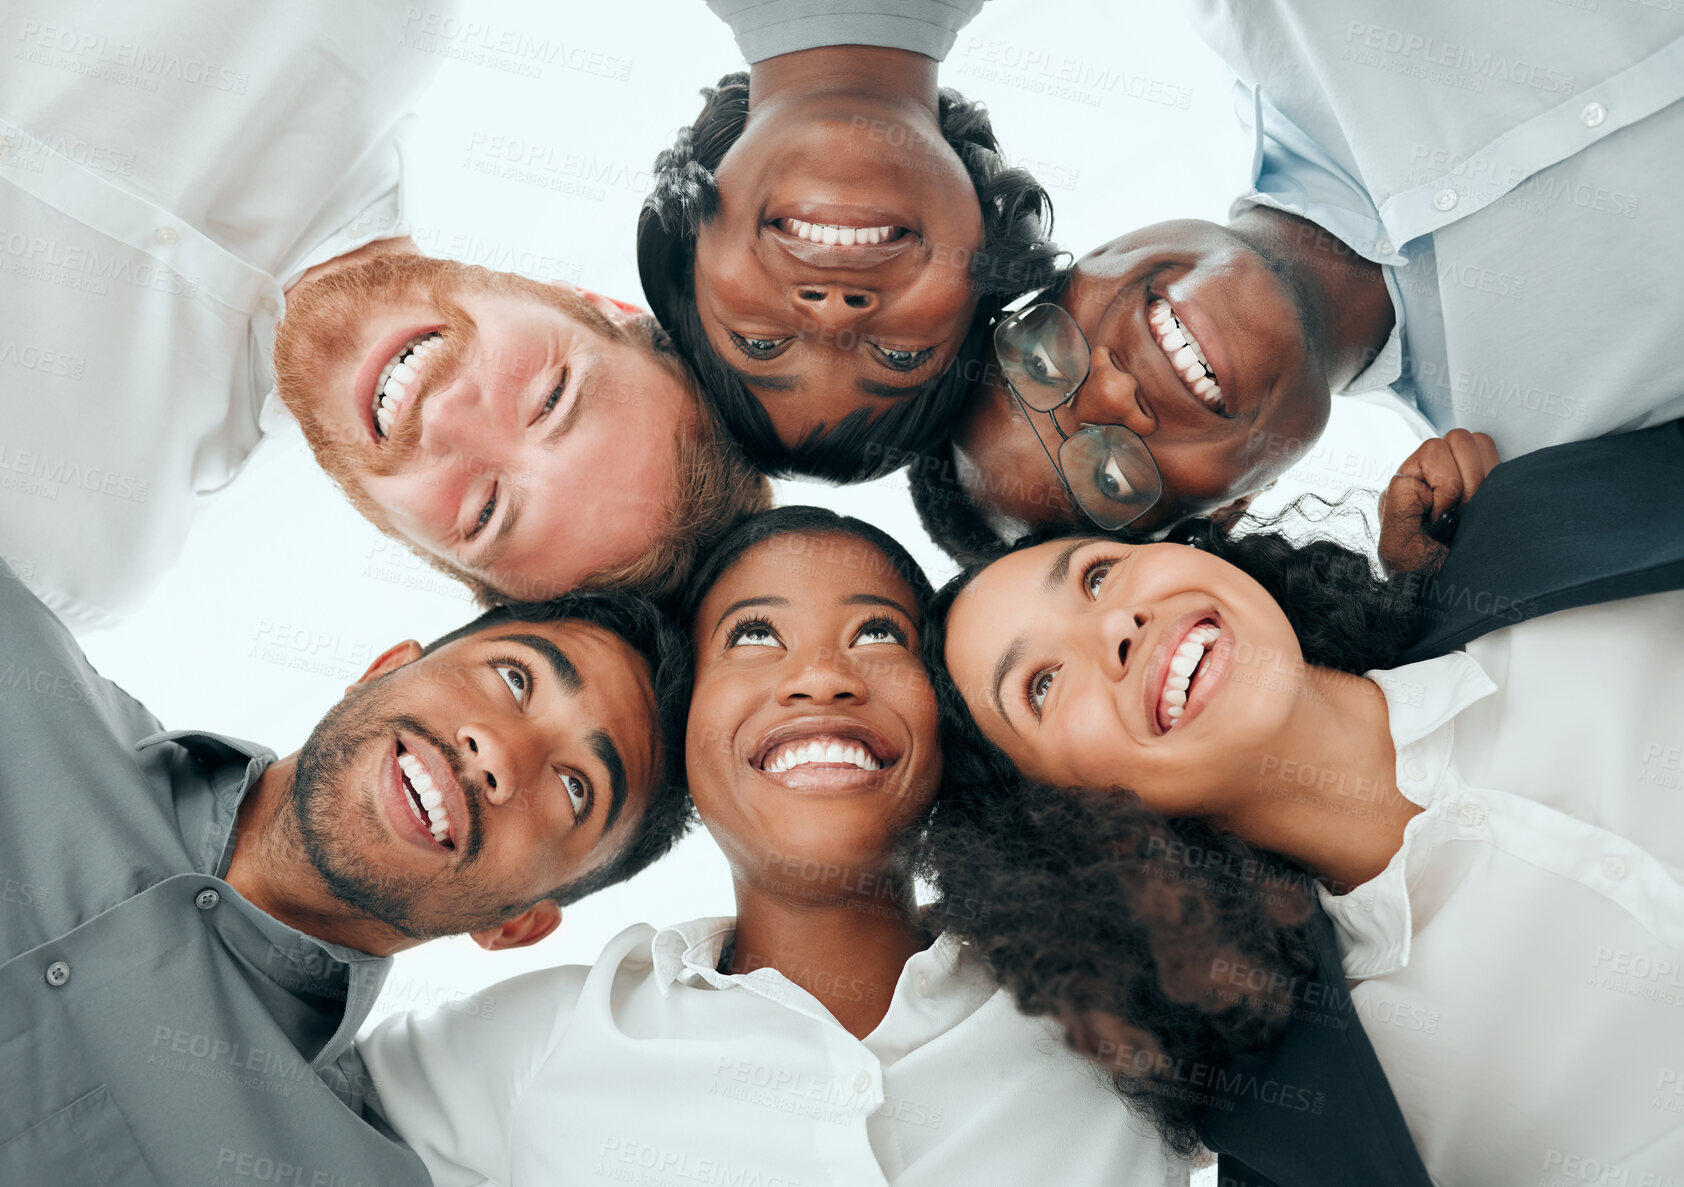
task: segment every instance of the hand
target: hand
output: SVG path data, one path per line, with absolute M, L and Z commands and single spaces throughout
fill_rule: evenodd
M 1491 470 L 1500 463 L 1493 440 L 1487 435 L 1458 428 L 1441 437 L 1425 441 L 1402 465 L 1383 494 L 1380 505 L 1381 534 L 1378 553 L 1383 564 L 1390 573 L 1420 573 L 1429 576 L 1439 571 L 1448 555 L 1449 547 L 1430 534 L 1448 512 L 1457 511 L 1473 496 Z

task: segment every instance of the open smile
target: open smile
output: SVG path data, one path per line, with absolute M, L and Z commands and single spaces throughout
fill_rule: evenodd
M 749 762 L 762 776 L 790 790 L 815 791 L 840 791 L 877 786 L 902 757 L 899 748 L 870 726 L 855 719 L 837 716 L 811 716 L 784 723 L 768 732 L 753 749 Z
M 1185 388 L 1192 396 L 1218 415 L 1226 415 L 1227 406 L 1224 394 L 1204 349 L 1169 302 L 1161 298 L 1155 298 L 1149 303 L 1147 318 L 1149 328 L 1154 340 Z
M 444 343 L 439 327 L 431 326 L 395 330 L 375 342 L 352 380 L 352 397 L 360 419 L 377 445 L 383 444 L 420 387 L 420 377 L 430 358 L 435 358 Z
M 1226 675 L 1233 648 L 1233 637 L 1219 613 L 1212 610 L 1183 616 L 1163 630 L 1143 677 L 1148 721 L 1159 735 L 1187 727 L 1212 699 Z
M 466 795 L 442 755 L 418 740 L 407 744 L 400 736 L 389 754 L 389 767 L 401 808 L 392 812 L 405 836 L 424 847 L 439 851 L 453 852 L 459 849 L 467 834 Z

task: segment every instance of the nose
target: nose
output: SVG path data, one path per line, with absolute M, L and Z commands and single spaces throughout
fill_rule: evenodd
M 1145 627 L 1152 619 L 1150 608 L 1124 606 L 1101 611 L 1097 616 L 1098 638 L 1096 642 L 1102 671 L 1113 683 L 1122 679 L 1133 655 L 1137 661 L 1141 658 L 1133 653 Z
M 832 283 L 798 284 L 792 287 L 790 297 L 792 307 L 798 315 L 815 321 L 823 328 L 835 331 L 851 327 L 876 309 L 879 302 L 877 294 L 869 289 Z
M 483 387 L 478 375 L 466 368 L 425 398 L 420 409 L 422 450 L 427 454 L 483 459 L 494 456 L 494 445 L 507 431 L 496 411 L 499 402 Z
M 1134 375 L 1126 369 L 1108 348 L 1098 347 L 1091 351 L 1089 375 L 1073 401 L 1054 413 L 1067 433 L 1074 433 L 1084 424 L 1121 424 L 1142 437 L 1148 437 L 1159 427 L 1156 418 L 1146 412 L 1137 397 L 1139 385 Z
M 779 703 L 787 706 L 799 704 L 824 705 L 839 703 L 860 704 L 869 699 L 868 687 L 848 653 L 832 648 L 816 648 L 806 656 L 795 660 L 779 682 L 776 690 Z
M 455 739 L 467 773 L 479 775 L 484 788 L 486 801 L 494 805 L 502 805 L 511 801 L 523 783 L 517 757 L 508 741 L 497 729 L 486 723 L 474 722 L 460 725 Z

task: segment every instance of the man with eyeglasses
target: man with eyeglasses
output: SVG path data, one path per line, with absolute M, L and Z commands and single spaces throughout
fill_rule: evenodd
M 1132 231 L 1087 256 L 1046 296 L 1074 317 L 1090 348 L 1085 382 L 1044 414 L 1012 392 L 1004 364 L 976 386 L 950 440 L 913 467 L 913 494 L 931 534 L 953 555 L 968 559 L 1037 522 L 1099 522 L 1065 458 L 1062 479 L 1052 462 L 1084 425 L 1119 425 L 1140 438 L 1162 480 L 1159 497 L 1129 522 L 1152 533 L 1194 514 L 1232 520 L 1249 498 L 1310 451 L 1329 419 L 1332 394 L 1381 397 L 1429 440 L 1394 481 L 1381 516 L 1397 528 L 1382 558 L 1429 555 L 1419 538 L 1471 493 L 1464 476 L 1540 448 L 1656 426 L 1684 415 L 1684 359 L 1672 342 L 1684 308 L 1671 274 L 1684 251 L 1684 225 L 1671 212 L 1684 119 L 1684 39 L 1675 14 L 1635 3 L 1589 11 L 1476 6 L 1433 0 L 1407 7 L 1381 0 L 1294 0 L 1251 6 L 1211 1 L 1194 6 L 1194 24 L 1240 78 L 1235 95 L 1256 136 L 1251 189 L 1236 201 L 1227 225 L 1180 219 Z
M 1384 344 L 1393 317 L 1377 267 L 1295 217 L 1255 209 L 1223 228 L 1197 223 L 1172 224 L 1185 247 L 1166 251 L 1155 229 L 1118 238 L 1081 258 L 1044 300 L 1001 321 L 995 332 L 995 365 L 983 373 L 949 445 L 951 466 L 914 465 L 912 491 L 937 543 L 963 558 L 1040 523 L 1063 521 L 1155 533 L 1191 515 L 1229 521 L 1289 466 L 1326 425 L 1330 390 L 1351 380 Z M 1197 246 L 1200 267 L 1192 267 L 1189 246 Z

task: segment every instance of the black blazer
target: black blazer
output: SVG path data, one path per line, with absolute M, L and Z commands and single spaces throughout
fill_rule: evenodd
M 1423 593 L 1420 632 L 1399 664 L 1441 656 L 1490 631 L 1554 611 L 1684 587 L 1684 420 L 1649 429 L 1538 450 L 1497 466 L 1466 506 L 1448 559 Z M 1323 1187 L 1344 1184 L 1428 1184 L 1428 1180 L 1380 1066 L 1350 1004 L 1330 921 L 1322 914 L 1317 934 L 1318 978 L 1325 988 L 1314 1022 L 1295 1020 L 1275 1048 L 1232 1065 L 1262 1080 L 1308 1087 L 1327 1101 L 1318 1114 L 1240 1096 L 1226 1109 L 1213 1105 L 1200 1125 L 1207 1145 L 1218 1153 L 1221 1187 Z

